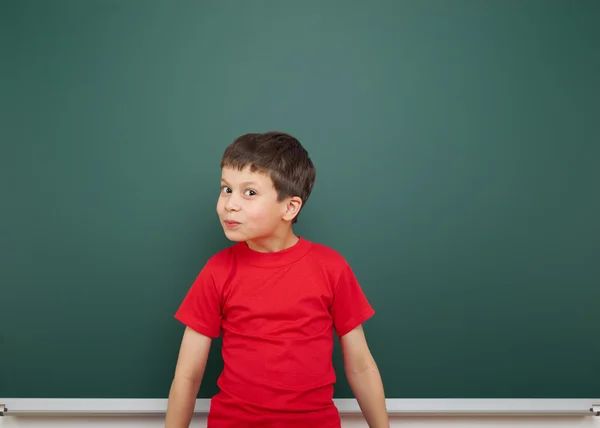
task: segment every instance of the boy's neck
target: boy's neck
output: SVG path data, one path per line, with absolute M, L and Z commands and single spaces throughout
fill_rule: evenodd
M 283 236 L 273 236 L 266 238 L 246 241 L 246 245 L 252 250 L 258 252 L 265 252 L 263 253 L 275 252 L 284 250 L 293 246 L 298 242 L 299 238 L 291 230 Z

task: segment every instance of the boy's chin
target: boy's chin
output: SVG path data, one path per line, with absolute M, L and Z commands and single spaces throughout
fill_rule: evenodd
M 225 230 L 224 233 L 227 239 L 233 242 L 242 242 L 247 240 L 246 238 L 241 235 L 243 234 L 237 233 L 234 231 L 229 231 Z

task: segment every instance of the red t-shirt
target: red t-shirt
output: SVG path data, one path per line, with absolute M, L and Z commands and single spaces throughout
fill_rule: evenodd
M 340 428 L 340 417 L 333 401 L 333 388 L 336 378 L 332 362 L 334 335 L 343 336 L 375 314 L 350 267 L 339 253 L 325 246 L 301 238 L 294 246 L 278 252 L 266 253 L 253 251 L 243 242 L 235 244 L 210 258 L 197 277 L 175 316 L 183 324 L 208 337 L 215 338 L 222 332 L 222 352 L 224 367 L 218 381 L 219 392 L 212 398 L 208 419 L 208 428 L 243 427 Z

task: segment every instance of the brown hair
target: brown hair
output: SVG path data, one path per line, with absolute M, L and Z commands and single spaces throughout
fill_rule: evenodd
M 266 173 L 270 176 L 278 193 L 278 202 L 288 197 L 299 196 L 303 201 L 300 212 L 310 196 L 315 181 L 316 171 L 308 153 L 297 139 L 290 135 L 282 132 L 271 131 L 264 133 L 250 133 L 239 136 L 225 149 L 221 162 L 221 168 L 226 167 L 234 168 L 241 170 L 250 165 L 250 171 Z M 296 224 L 299 212 L 292 222 Z

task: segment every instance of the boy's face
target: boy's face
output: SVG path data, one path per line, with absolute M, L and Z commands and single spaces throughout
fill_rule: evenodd
M 217 205 L 217 212 L 226 237 L 233 241 L 267 240 L 278 236 L 290 226 L 293 214 L 290 219 L 290 199 L 298 198 L 288 198 L 282 201 L 277 201 L 277 192 L 270 177 L 266 174 L 250 171 L 250 167 L 246 167 L 242 171 L 224 166 L 222 170 L 221 183 L 221 191 Z

